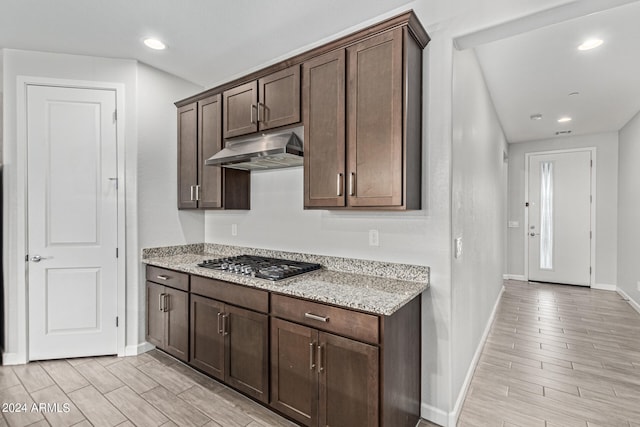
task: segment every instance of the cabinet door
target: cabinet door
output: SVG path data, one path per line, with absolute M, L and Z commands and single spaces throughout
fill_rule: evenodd
M 300 71 L 299 64 L 295 66 L 276 72 L 260 79 L 259 82 L 259 95 L 260 99 L 259 110 L 259 130 L 265 130 L 300 122 Z
M 304 207 L 328 207 L 345 206 L 345 50 L 338 50 L 313 59 L 303 64 L 303 107 L 304 131 Z
M 198 166 L 197 104 L 193 103 L 179 108 L 177 116 L 178 118 L 177 126 L 178 130 L 178 209 L 193 208 L 197 208 L 197 202 L 195 198 L 195 188 L 198 183 Z
M 221 117 L 222 113 L 221 104 L 221 95 L 218 94 L 211 97 L 198 101 L 198 159 L 197 163 L 199 172 L 199 176 L 198 183 L 200 184 L 198 206 L 201 208 L 222 208 L 222 168 L 213 166 L 204 166 L 205 160 L 217 153 L 222 149 L 222 140 Z
M 228 138 L 242 135 L 258 131 L 258 88 L 257 81 L 253 81 L 223 92 L 223 120 L 224 138 Z
M 378 348 L 370 345 L 326 333 L 320 332 L 319 337 L 318 358 L 319 382 L 319 426 L 377 427 L 379 423 L 379 380 L 378 376 L 379 368 Z
M 224 340 L 222 326 L 222 317 L 224 313 L 224 304 L 215 300 L 191 294 L 191 311 L 190 316 L 191 324 L 190 337 L 191 339 L 189 363 L 194 366 L 219 379 L 224 380 Z
M 271 324 L 271 406 L 306 426 L 317 426 L 318 414 L 318 388 L 316 364 L 316 353 L 318 332 L 314 329 L 272 317 Z
M 167 295 L 165 299 L 165 322 L 166 327 L 165 332 L 165 351 L 179 359 L 184 361 L 188 361 L 189 342 L 189 332 L 188 328 L 189 322 L 189 312 L 188 293 L 186 292 L 166 287 L 165 292 Z
M 268 325 L 269 319 L 267 315 L 227 305 L 225 309 L 226 317 L 224 324 L 226 359 L 226 374 L 225 381 L 233 387 L 248 394 L 256 399 L 268 403 Z
M 164 323 L 165 315 L 162 309 L 162 297 L 165 287 L 152 282 L 146 281 L 146 331 L 145 335 L 148 342 L 160 348 L 164 348 L 164 341 L 165 325 Z
M 403 92 L 402 71 L 402 29 L 398 28 L 371 38 L 347 48 L 348 62 L 348 141 L 348 166 L 347 173 L 349 205 L 373 207 L 380 206 L 402 206 L 403 175 L 402 106 Z

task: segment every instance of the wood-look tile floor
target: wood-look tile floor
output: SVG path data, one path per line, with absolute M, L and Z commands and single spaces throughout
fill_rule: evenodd
M 579 427 L 640 427 L 640 316 L 618 293 L 571 286 L 505 281 L 505 288 L 494 323 L 475 372 L 458 423 L 459 427 L 494 426 Z
M 47 426 L 86 426 L 109 427 L 152 426 L 261 427 L 280 426 L 287 427 L 296 425 L 216 381 L 201 374 L 161 352 L 155 350 L 138 356 L 121 358 L 106 357 L 34 362 L 21 366 L 0 366 L 0 405 L 5 406 L 0 416 L 0 427 Z M 34 403 L 57 404 L 46 407 L 31 409 Z M 18 412 L 22 404 L 26 405 L 26 412 Z

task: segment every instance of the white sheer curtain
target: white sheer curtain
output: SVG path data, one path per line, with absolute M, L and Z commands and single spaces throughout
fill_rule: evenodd
M 553 162 L 541 162 L 540 216 L 540 269 L 545 269 L 549 270 L 553 268 Z

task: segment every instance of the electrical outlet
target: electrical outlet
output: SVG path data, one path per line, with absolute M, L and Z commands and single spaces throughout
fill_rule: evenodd
M 232 224 L 231 227 L 231 235 L 233 236 L 237 236 L 237 224 Z
M 462 253 L 462 237 L 459 237 L 455 239 L 455 257 L 456 259 L 461 257 Z
M 372 229 L 373 230 L 369 230 L 369 246 L 379 247 L 379 234 L 378 230 Z
M 637 290 L 640 291 L 640 281 L 638 281 L 637 284 Z

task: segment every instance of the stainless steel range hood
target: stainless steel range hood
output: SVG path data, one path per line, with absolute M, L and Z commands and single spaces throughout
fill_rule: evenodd
M 238 139 L 226 140 L 226 147 L 205 161 L 205 165 L 217 166 L 245 170 L 263 170 L 299 166 L 303 164 L 303 147 L 302 142 L 295 133 L 289 129 L 286 133 L 265 134 Z

